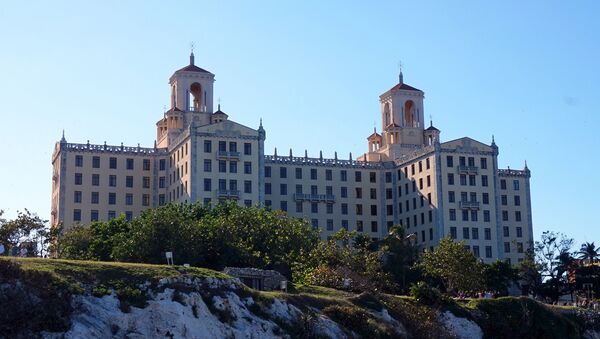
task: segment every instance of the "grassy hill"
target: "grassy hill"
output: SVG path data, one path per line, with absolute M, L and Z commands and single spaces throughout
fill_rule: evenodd
M 449 337 L 448 330 L 439 319 L 439 314 L 448 311 L 455 316 L 475 322 L 482 330 L 485 338 L 582 338 L 585 330 L 600 330 L 600 318 L 597 313 L 579 311 L 573 308 L 547 306 L 527 298 L 509 298 L 457 301 L 445 299 L 431 305 L 423 305 L 410 297 L 382 294 L 357 294 L 315 286 L 291 286 L 289 293 L 256 291 L 245 287 L 234 290 L 241 299 L 251 295 L 257 304 L 249 309 L 255 314 L 265 319 L 270 318 L 266 311 L 276 299 L 295 306 L 307 315 L 325 316 L 338 324 L 346 331 L 362 337 L 384 338 L 397 336 L 380 315 L 384 312 L 403 325 L 409 337 L 418 338 Z M 148 291 L 163 289 L 167 286 L 175 289 L 180 293 L 186 293 L 191 290 L 182 283 L 164 284 L 179 278 L 192 279 L 231 279 L 228 275 L 208 269 L 174 266 L 63 260 L 0 257 L 0 305 L 12 312 L 0 312 L 0 335 L 36 336 L 41 331 L 63 332 L 69 329 L 73 310 L 70 298 L 74 295 L 86 295 L 101 296 L 114 293 L 120 302 L 121 311 L 128 312 L 132 306 L 144 309 L 150 297 Z M 275 319 L 268 319 L 277 323 L 283 331 L 292 337 L 306 337 L 310 329 L 310 318 L 302 322 L 288 323 Z M 231 321 L 230 317 L 221 310 L 210 309 L 224 322 Z

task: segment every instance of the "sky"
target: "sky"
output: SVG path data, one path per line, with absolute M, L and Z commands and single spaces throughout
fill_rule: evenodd
M 560 231 L 580 242 L 600 240 L 600 227 L 596 213 L 600 183 L 598 178 L 600 139 L 595 129 L 600 123 L 600 20 L 600 1 L 514 1 L 221 1 L 4 1 L 0 7 L 0 170 L 0 207 L 8 218 L 26 208 L 49 220 L 53 147 L 64 129 L 68 142 L 152 146 L 156 135 L 155 124 L 169 104 L 168 79 L 174 71 L 188 64 L 191 41 L 195 46 L 195 64 L 216 74 L 215 94 L 232 120 L 257 129 L 260 117 L 267 132 L 266 149 L 270 155 L 276 146 L 279 153 L 307 154 L 346 158 L 351 151 L 354 158 L 368 150 L 366 138 L 380 119 L 378 97 L 398 82 L 398 66 L 401 61 L 405 83 L 425 91 L 425 113 L 441 131 L 442 142 L 465 136 L 490 144 L 493 134 L 500 150 L 499 167 L 522 169 L 526 160 L 530 171 L 534 233 L 536 240 L 544 230 Z

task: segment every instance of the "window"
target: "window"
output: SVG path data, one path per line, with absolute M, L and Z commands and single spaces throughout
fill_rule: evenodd
M 166 204 L 165 194 L 164 196 L 164 194 L 160 194 L 159 197 L 159 206 L 162 206 Z
M 129 188 L 133 187 L 133 176 L 126 176 L 126 187 L 130 187 Z M 116 187 L 116 182 L 115 185 Z
M 489 203 L 489 194 L 487 193 L 482 193 L 482 201 L 484 205 L 488 205 Z
M 234 161 L 230 161 L 229 166 L 229 172 L 232 173 L 237 173 L 237 162 Z
M 370 199 L 377 199 L 377 190 L 375 188 L 371 188 L 370 191 Z
M 329 214 L 333 214 L 333 204 L 331 203 L 327 203 L 326 206 L 326 213 Z
M 355 193 L 357 194 L 355 194 L 357 199 L 361 199 L 362 197 L 362 188 L 358 187 L 356 188 L 355 189 Z
M 252 182 L 248 180 L 244 181 L 244 193 L 252 193 Z
M 126 194 L 125 204 L 128 205 L 133 205 L 133 194 Z
M 449 218 L 451 221 L 455 221 L 456 219 L 456 210 L 454 209 L 450 209 L 449 212 Z
M 393 192 L 391 188 L 386 188 L 386 199 L 393 199 Z
M 108 204 L 111 205 L 115 205 L 116 203 L 116 193 L 109 193 L 108 196 Z
M 287 201 L 281 201 L 280 204 L 280 209 L 283 211 L 287 211 Z
M 521 212 L 519 211 L 515 211 L 515 221 L 519 222 L 522 221 L 521 216 Z
M 519 181 L 517 180 L 513 180 L 513 188 L 516 192 L 517 191 L 520 189 L 519 186 Z
M 453 156 L 447 156 L 447 167 L 453 167 Z
M 252 201 L 250 200 L 244 200 L 244 206 L 247 207 L 251 207 L 252 205 Z
M 332 170 L 328 169 L 327 169 L 325 173 L 325 176 L 327 181 L 331 181 L 332 179 Z
M 468 221 L 468 219 L 469 211 L 467 210 L 462 210 L 462 221 Z
M 311 224 L 314 229 L 317 229 L 318 227 L 318 219 L 311 219 Z
M 371 183 L 376 183 L 376 172 L 370 172 L 369 174 L 369 178 Z
M 480 165 L 481 169 L 487 169 L 487 159 L 485 158 L 481 158 L 480 161 Z
M 447 176 L 448 185 L 454 185 L 454 174 L 450 173 Z
M 159 188 L 165 188 L 166 186 L 166 178 L 165 176 L 161 176 L 160 178 L 159 176 Z
M 92 186 L 99 186 L 99 182 L 100 176 L 99 174 L 92 174 Z
M 99 202 L 99 192 L 91 192 L 91 203 L 94 204 L 98 204 Z
M 492 247 L 490 246 L 486 246 L 485 249 L 485 254 L 486 258 L 491 258 L 492 256 Z
M 229 143 L 229 151 L 232 152 L 237 152 L 237 142 L 232 141 L 230 142 Z
M 212 184 L 211 179 L 205 178 L 204 181 L 204 191 L 210 192 L 211 190 L 212 192 Z
M 371 210 L 371 214 L 372 216 L 376 216 L 377 214 L 377 205 L 371 205 L 370 210 Z
M 126 161 L 126 166 L 127 170 L 133 170 L 134 168 L 134 159 L 131 158 L 127 158 Z
M 133 213 L 130 211 L 126 211 L 125 214 L 125 218 L 127 221 L 131 221 L 133 218 Z
M 251 155 L 252 151 L 251 143 L 244 143 L 244 154 L 247 155 Z
M 83 167 L 83 156 L 81 155 L 76 155 L 75 158 L 75 166 L 78 167 Z
M 143 177 L 143 188 L 150 188 L 150 177 Z
M 523 243 L 521 242 L 517 242 L 517 251 L 518 253 L 522 253 L 524 252 Z
M 479 235 L 478 228 L 472 228 L 471 231 L 472 239 L 477 240 L 479 239 Z
M 327 219 L 326 223 L 326 227 L 328 231 L 333 231 L 333 220 L 331 219 Z
M 488 210 L 484 210 L 483 213 L 484 222 L 490 222 L 490 211 Z
M 476 176 L 474 175 L 469 175 L 469 185 L 472 186 L 476 186 Z
M 361 204 L 357 204 L 356 207 L 356 215 L 362 215 L 362 206 Z
M 226 152 L 226 142 L 224 141 L 220 141 L 218 142 L 219 152 Z
M 506 181 L 505 179 L 501 179 L 500 181 L 500 185 L 502 190 L 506 190 Z
M 468 227 L 464 227 L 462 228 L 463 234 L 463 239 L 468 239 L 470 238 L 470 234 L 469 229 Z
M 423 190 L 423 178 L 419 178 L 419 189 L 422 190 Z
M 473 253 L 475 257 L 480 257 L 479 246 L 475 245 L 473 247 Z
M 93 222 L 98 221 L 99 217 L 98 216 L 98 210 L 91 210 L 90 217 L 90 221 Z
M 92 167 L 95 168 L 100 168 L 100 157 L 98 156 L 94 156 L 92 159 Z
M 296 212 L 298 213 L 302 213 L 303 211 L 303 202 L 301 201 L 297 201 L 296 204 Z
M 341 187 L 340 190 L 340 194 L 342 198 L 347 198 L 347 187 Z
M 165 159 L 161 159 L 159 162 L 159 170 L 163 171 L 164 170 L 166 169 L 166 161 Z
M 374 232 L 378 232 L 378 226 L 377 221 L 372 221 L 371 224 L 371 232 L 376 233 Z
M 150 165 L 150 160 L 148 159 L 143 159 L 143 170 L 145 171 L 149 171 L 151 166 Z
M 311 185 L 311 190 L 310 190 L 312 195 L 317 195 L 318 193 L 318 186 L 316 185 Z
M 521 238 L 523 236 L 522 233 L 522 227 L 516 227 L 516 229 L 517 237 Z
M 507 204 L 507 196 L 505 195 L 501 195 L 501 204 L 504 206 L 508 205 Z
M 393 215 L 393 205 L 386 205 L 386 215 L 391 216 Z
M 341 214 L 343 215 L 347 215 L 348 213 L 348 204 L 346 203 L 342 203 L 341 206 Z
M 392 181 L 392 173 L 390 172 L 386 172 L 385 175 L 385 182 L 387 183 L 391 183 Z
M 415 164 L 413 164 L 415 163 L 411 164 L 411 175 L 413 175 L 414 177 L 415 173 Z
M 75 173 L 75 185 L 82 185 L 82 174 L 80 173 Z
M 211 153 L 212 151 L 212 144 L 211 140 L 204 140 L 204 152 L 207 153 Z
M 310 176 L 311 180 L 317 180 L 317 169 L 311 169 L 310 172 Z
M 506 253 L 510 253 L 510 243 L 508 242 L 504 242 L 504 252 Z
M 520 206 L 520 196 L 516 195 L 514 197 L 514 205 L 516 206 Z
M 142 197 L 142 205 L 145 206 L 149 206 L 150 204 L 150 195 L 148 194 L 143 194 Z
M 287 184 L 280 184 L 280 195 L 287 195 Z
M 80 191 L 74 191 L 74 203 L 81 203 L 82 201 L 82 192 Z
M 280 167 L 280 178 L 287 178 L 287 168 L 283 167 Z
M 455 192 L 453 191 L 448 191 L 448 198 L 449 202 L 453 203 L 454 201 L 455 203 Z
M 271 167 L 269 166 L 265 166 L 265 177 L 271 177 Z
M 355 171 L 355 182 L 360 182 L 362 181 L 361 172 L 357 171 Z
M 117 159 L 116 157 L 112 157 L 110 158 L 109 159 L 109 168 L 112 169 L 117 169 Z
M 302 179 L 302 168 L 296 168 L 295 171 L 295 175 L 296 179 Z
M 303 192 L 303 186 L 298 184 L 296 186 L 296 194 L 302 194 Z
M 478 211 L 476 210 L 471 210 L 471 221 L 478 221 Z
M 503 221 L 508 221 L 509 219 L 508 215 L 508 211 L 502 211 L 502 217 Z
M 265 194 L 271 194 L 271 183 L 265 183 Z
M 345 170 L 341 170 L 340 173 L 340 179 L 342 182 L 346 182 L 347 180 L 347 171 Z
M 318 203 L 314 202 L 312 202 L 311 205 L 311 213 L 318 213 Z
M 270 209 L 270 208 L 272 205 L 272 201 L 270 200 L 265 200 L 265 206 Z
M 343 229 L 348 230 L 348 220 L 342 220 L 341 222 L 342 228 L 345 228 Z
M 219 163 L 219 172 L 222 173 L 226 173 L 226 161 L 223 160 L 219 160 L 218 165 Z
M 484 231 L 484 236 L 485 240 L 491 240 L 491 229 L 489 228 L 485 228 Z
M 483 175 L 481 176 L 482 186 L 487 187 L 488 185 L 488 177 L 487 175 Z
M 330 196 L 333 195 L 333 187 L 331 186 L 326 186 L 326 195 Z
M 81 210 L 79 209 L 74 209 L 73 212 L 73 220 L 76 221 L 81 221 Z
M 457 231 L 456 227 L 450 227 L 450 237 L 453 239 L 457 239 Z
M 418 164 L 419 173 L 421 173 L 423 169 L 422 162 L 423 161 L 419 161 Z
M 503 233 L 504 237 L 509 237 L 509 228 L 508 226 L 504 226 L 503 229 Z
M 205 159 L 204 162 L 204 172 L 212 172 L 212 160 L 208 159 Z
M 227 190 L 226 181 L 225 179 L 219 179 L 218 184 L 218 189 L 221 190 Z

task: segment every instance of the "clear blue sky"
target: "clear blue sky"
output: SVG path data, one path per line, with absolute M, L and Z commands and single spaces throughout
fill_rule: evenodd
M 168 79 L 173 71 L 187 64 L 190 41 L 196 42 L 196 64 L 216 74 L 215 97 L 221 97 L 223 110 L 235 121 L 256 128 L 262 116 L 267 133 L 266 150 L 302 154 L 306 148 L 315 157 L 321 149 L 326 157 L 366 152 L 366 138 L 372 131 L 375 120 L 379 125 L 378 96 L 397 82 L 398 62 L 402 60 L 405 82 L 426 92 L 425 113 L 442 132 L 443 141 L 466 136 L 489 143 L 493 133 L 500 148 L 500 167 L 522 168 L 526 159 L 531 170 L 534 228 L 537 237 L 543 230 L 559 230 L 581 241 L 600 241 L 600 229 L 596 212 L 600 187 L 598 176 L 600 140 L 595 129 L 599 125 L 600 63 L 600 3 L 596 1 L 499 1 L 447 2 L 403 1 L 375 2 L 353 1 L 186 1 L 102 1 L 94 2 L 35 1 L 3 3 L 0 13 L 0 116 L 2 120 L 0 138 L 0 207 L 10 217 L 24 207 L 49 218 L 53 146 L 65 128 L 67 141 L 151 146 L 155 137 L 155 124 L 169 100 Z

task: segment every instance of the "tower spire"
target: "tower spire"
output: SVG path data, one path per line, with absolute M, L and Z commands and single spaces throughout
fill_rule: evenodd
M 191 52 L 190 55 L 190 65 L 194 65 L 194 44 L 193 41 L 190 45 Z
M 402 86 L 403 82 L 403 77 L 402 68 L 402 64 L 403 63 L 399 62 L 399 82 Z

